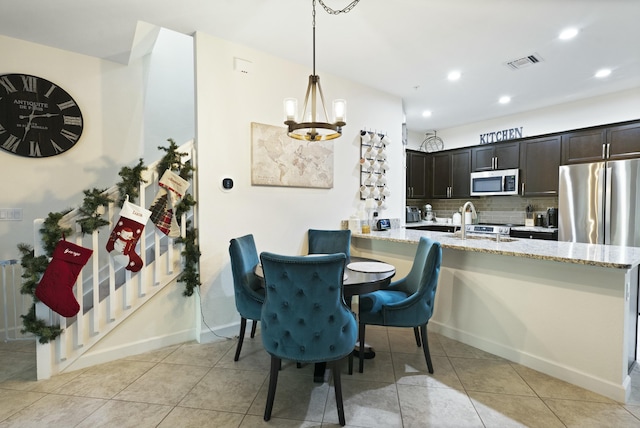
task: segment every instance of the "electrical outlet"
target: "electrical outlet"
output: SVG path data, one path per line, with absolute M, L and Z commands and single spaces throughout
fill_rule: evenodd
M 23 221 L 23 208 L 0 208 L 0 221 Z

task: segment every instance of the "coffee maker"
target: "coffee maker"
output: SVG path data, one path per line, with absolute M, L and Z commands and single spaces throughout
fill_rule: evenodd
M 557 228 L 558 226 L 558 209 L 554 207 L 551 207 L 547 209 L 547 224 L 549 228 Z

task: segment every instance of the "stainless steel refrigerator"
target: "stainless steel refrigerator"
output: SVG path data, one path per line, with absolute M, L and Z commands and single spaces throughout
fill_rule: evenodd
M 630 160 L 610 161 L 562 166 L 559 170 L 558 233 L 559 241 L 592 243 L 640 247 L 640 158 Z

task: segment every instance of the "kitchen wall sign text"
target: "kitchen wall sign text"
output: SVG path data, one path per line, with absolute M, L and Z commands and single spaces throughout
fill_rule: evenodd
M 480 144 L 487 144 L 519 138 L 522 138 L 523 134 L 522 132 L 523 126 L 518 128 L 514 128 L 506 129 L 499 131 L 482 134 L 480 136 Z

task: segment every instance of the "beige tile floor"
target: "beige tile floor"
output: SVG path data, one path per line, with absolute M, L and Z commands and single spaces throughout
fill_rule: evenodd
M 187 343 L 86 369 L 58 375 L 47 381 L 35 381 L 35 355 L 33 342 L 0 342 L 0 427 L 309 427 L 338 427 L 334 394 L 328 370 L 323 384 L 314 383 L 312 364 L 297 369 L 295 363 L 285 362 L 280 373 L 272 418 L 268 423 L 262 420 L 268 382 L 269 356 L 265 353 L 258 337 L 245 340 L 240 360 L 234 363 L 235 339 L 205 344 Z M 365 361 L 365 373 L 349 376 L 343 363 L 343 389 L 347 427 L 640 427 L 640 370 L 634 374 L 632 398 L 629 403 L 622 404 L 436 334 L 428 334 L 435 373 L 429 376 L 420 348 L 416 348 L 412 330 L 369 327 L 367 341 L 378 351 L 375 359 Z

